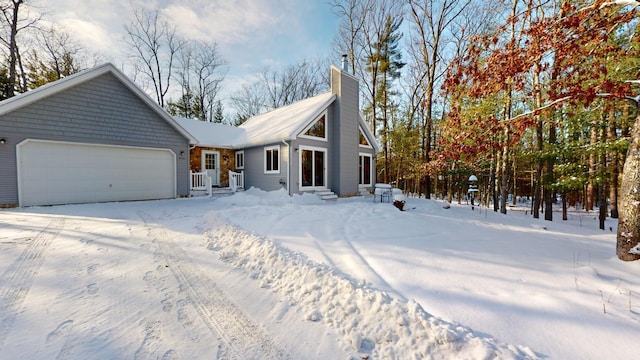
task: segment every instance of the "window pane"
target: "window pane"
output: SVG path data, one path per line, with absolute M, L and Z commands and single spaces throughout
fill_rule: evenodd
M 272 150 L 266 150 L 266 170 L 268 171 L 272 171 Z
M 244 161 L 243 157 L 244 153 L 240 152 L 238 153 L 236 153 L 236 168 L 243 168 L 244 166 Z
M 372 181 L 371 165 L 372 157 L 364 155 L 359 155 L 359 185 L 371 185 Z
M 325 116 L 323 115 L 322 117 L 315 122 L 307 132 L 305 132 L 305 135 L 317 137 L 321 138 L 325 138 Z
M 272 160 L 273 166 L 272 170 L 274 171 L 278 171 L 279 169 L 279 159 L 278 152 L 280 152 L 276 149 L 275 148 L 272 152 L 273 156 L 273 162 Z
M 315 161 L 314 166 L 315 164 L 315 186 L 324 186 L 324 152 L 320 151 L 315 151 L 314 153 Z
M 214 154 L 207 153 L 206 155 L 205 153 L 205 169 L 216 169 L 216 165 L 215 160 L 216 158 Z
M 367 156 L 366 156 L 364 157 L 363 158 L 364 162 L 363 171 L 364 184 L 369 185 L 371 184 L 371 157 Z
M 360 145 L 370 146 L 368 142 L 361 129 L 360 130 Z
M 313 186 L 312 181 L 313 177 L 312 160 L 312 155 L 313 157 L 312 151 L 308 150 L 302 150 L 301 161 L 302 170 L 301 168 L 302 176 L 302 186 Z

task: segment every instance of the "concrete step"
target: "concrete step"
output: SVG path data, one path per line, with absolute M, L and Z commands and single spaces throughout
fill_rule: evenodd
M 335 200 L 339 197 L 337 195 L 330 190 L 319 190 L 321 191 L 316 191 L 315 193 L 321 200 L 326 201 L 331 200 Z

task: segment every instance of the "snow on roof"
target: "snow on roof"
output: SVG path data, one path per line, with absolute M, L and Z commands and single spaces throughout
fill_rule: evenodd
M 277 142 L 284 140 L 293 140 L 312 121 L 318 116 L 335 100 L 336 96 L 330 92 L 327 92 L 271 111 L 260 115 L 254 116 L 238 127 L 246 131 L 246 138 L 244 143 L 239 143 L 240 146 L 254 146 Z
M 336 96 L 329 92 L 291 104 L 251 118 L 238 127 L 228 125 L 178 117 L 174 117 L 177 123 L 195 138 L 197 145 L 224 148 L 240 148 L 250 146 L 255 146 L 295 139 L 297 135 L 317 117 L 335 100 Z
M 207 122 L 196 119 L 190 119 L 179 117 L 174 117 L 177 123 L 181 126 L 195 138 L 198 146 L 225 148 L 232 148 L 236 147 L 236 144 L 245 142 L 246 134 L 246 130 L 236 127 L 218 123 Z

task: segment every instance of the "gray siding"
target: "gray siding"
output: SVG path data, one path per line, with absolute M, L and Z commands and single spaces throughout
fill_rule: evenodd
M 283 187 L 281 181 L 288 182 L 284 186 L 292 194 L 301 192 L 300 181 L 300 147 L 305 146 L 327 149 L 327 180 L 326 187 L 340 196 L 351 196 L 359 193 L 359 153 L 370 153 L 373 157 L 372 165 L 374 173 L 372 181 L 375 182 L 375 150 L 359 147 L 359 91 L 357 79 L 332 66 L 331 73 L 331 84 L 332 92 L 337 95 L 336 101 L 330 105 L 327 111 L 327 117 L 328 137 L 327 141 L 316 140 L 299 136 L 287 146 L 283 142 L 271 145 L 280 145 L 281 162 L 279 174 L 264 174 L 264 146 L 245 148 L 245 188 L 256 187 L 266 191 L 278 190 Z M 288 161 L 290 155 L 291 161 Z
M 333 112 L 335 120 L 331 130 L 333 151 L 331 158 L 332 191 L 341 196 L 350 196 L 358 193 L 358 169 L 359 139 L 358 121 L 359 117 L 359 92 L 357 79 L 332 66 L 331 73 L 332 91 L 338 95 L 337 104 Z
M 267 191 L 280 190 L 283 186 L 280 181 L 287 182 L 288 151 L 287 147 L 282 142 L 268 145 L 249 148 L 244 149 L 245 153 L 245 165 L 244 169 L 245 179 L 245 188 L 255 187 Z M 264 147 L 279 146 L 280 154 L 280 161 L 279 166 L 280 172 L 276 174 L 265 174 L 264 169 Z M 284 185 L 285 189 L 287 185 Z
M 7 138 L 7 144 L 0 146 L 0 204 L 17 204 L 16 145 L 27 138 L 34 139 L 104 144 L 171 149 L 176 154 L 177 186 L 177 196 L 189 196 L 189 166 L 188 161 L 189 141 L 176 130 L 111 74 L 108 73 L 99 77 L 33 103 L 0 117 L 0 137 Z

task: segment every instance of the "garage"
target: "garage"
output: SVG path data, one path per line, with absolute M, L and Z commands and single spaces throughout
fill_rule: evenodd
M 27 139 L 17 145 L 18 187 L 20 206 L 46 205 L 114 201 L 176 198 L 176 157 L 173 151 L 165 149 L 78 143 Z
M 168 113 L 112 64 L 104 64 L 66 77 L 22 94 L 0 101 L 0 208 L 24 206 L 165 199 L 190 196 L 189 147 L 196 140 Z

